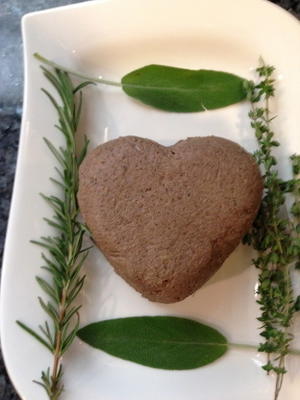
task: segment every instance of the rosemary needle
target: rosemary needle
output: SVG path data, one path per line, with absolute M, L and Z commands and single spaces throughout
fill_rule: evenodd
M 16 322 L 50 351 L 53 356 L 52 366 L 41 372 L 41 381 L 34 381 L 44 388 L 50 400 L 57 400 L 63 391 L 62 374 L 63 374 L 62 357 L 69 347 L 76 335 L 79 325 L 79 311 L 80 307 L 75 301 L 84 283 L 85 276 L 81 274 L 81 268 L 88 253 L 88 249 L 83 248 L 83 238 L 87 228 L 78 220 L 79 210 L 77 202 L 78 180 L 78 168 L 86 153 L 88 142 L 86 138 L 83 147 L 78 151 L 76 144 L 76 134 L 80 117 L 82 102 L 82 94 L 81 89 L 91 82 L 83 82 L 75 88 L 66 72 L 56 69 L 52 72 L 45 68 L 41 67 L 45 76 L 57 91 L 61 104 L 56 99 L 48 90 L 42 89 L 57 111 L 59 124 L 55 125 L 62 134 L 65 140 L 65 148 L 56 148 L 48 139 L 44 138 L 46 144 L 57 161 L 56 171 L 58 176 L 49 179 L 61 189 L 61 197 L 50 195 L 41 195 L 52 209 L 54 214 L 51 219 L 43 218 L 47 224 L 56 229 L 53 236 L 43 237 L 38 241 L 31 241 L 43 248 L 42 258 L 44 263 L 42 268 L 48 272 L 48 279 L 36 277 L 37 282 L 47 296 L 47 301 L 40 297 L 38 298 L 40 305 L 45 312 L 48 318 L 43 324 L 39 326 L 39 331 L 33 330 L 20 321 Z

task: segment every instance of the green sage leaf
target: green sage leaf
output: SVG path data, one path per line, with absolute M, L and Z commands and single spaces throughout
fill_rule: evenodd
M 206 365 L 216 360 L 224 354 L 228 348 L 228 344 L 226 338 L 215 329 L 192 320 L 182 318 L 162 316 L 145 316 L 143 317 L 135 317 L 107 320 L 90 324 L 79 330 L 77 334 L 83 341 L 96 348 L 104 351 L 114 356 L 143 365 L 155 368 L 174 370 L 179 370 L 192 369 Z
M 124 76 L 121 81 L 122 87 L 126 94 L 137 99 L 146 104 L 162 110 L 177 112 L 194 112 L 220 108 L 236 103 L 246 98 L 246 91 L 244 85 L 245 80 L 239 76 L 229 73 L 219 71 L 207 70 L 192 70 L 159 65 L 149 65 L 133 71 Z

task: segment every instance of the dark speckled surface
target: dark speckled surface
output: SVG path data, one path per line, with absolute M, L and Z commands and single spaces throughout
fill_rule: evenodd
M 22 73 L 23 69 L 22 60 L 22 48 L 20 30 L 20 18 L 26 13 L 33 11 L 79 2 L 75 0 L 0 0 L 0 266 L 2 263 L 2 258 L 4 239 L 8 214 L 14 174 L 19 135 L 20 123 L 22 108 Z M 5 372 L 5 368 L 0 357 L 0 400 L 19 400 Z M 272 2 L 280 5 L 300 18 L 300 0 L 275 0 L 270 2 Z

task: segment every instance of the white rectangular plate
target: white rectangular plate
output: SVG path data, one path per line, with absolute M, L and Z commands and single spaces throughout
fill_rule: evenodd
M 25 98 L 19 156 L 3 266 L 1 310 L 1 336 L 5 360 L 10 375 L 22 399 L 38 400 L 47 399 L 40 387 L 32 383 L 49 364 L 52 356 L 16 325 L 15 320 L 22 320 L 34 328 L 45 319 L 36 298 L 41 293 L 33 277 L 43 274 L 40 269 L 40 249 L 29 243 L 30 239 L 51 233 L 41 218 L 52 214 L 37 193 L 52 193 L 55 189 L 49 181 L 55 162 L 42 140 L 43 135 L 58 145 L 62 139 L 53 127 L 56 117 L 54 110 L 40 90 L 41 86 L 50 89 L 32 54 L 38 52 L 62 65 L 87 74 L 117 80 L 133 69 L 152 63 L 199 69 L 204 68 L 228 71 L 252 79 L 260 55 L 268 63 L 276 66 L 278 82 L 276 102 L 273 107 L 278 114 L 276 128 L 282 145 L 278 152 L 281 173 L 285 178 L 290 175 L 287 157 L 295 152 L 300 153 L 300 114 L 299 109 L 300 87 L 300 27 L 296 19 L 272 4 L 261 0 L 102 0 L 27 15 L 23 21 L 25 52 Z M 266 359 L 254 351 L 230 350 L 225 357 L 206 367 L 188 371 L 165 371 L 144 367 L 115 358 L 87 346 L 76 339 L 64 360 L 65 371 L 63 400 L 187 400 L 273 400 L 274 377 L 269 377 L 260 369 Z M 81 317 L 82 325 L 102 319 L 138 315 L 172 315 L 190 317 L 216 327 L 232 342 L 255 344 L 259 341 L 257 325 L 258 308 L 255 302 L 256 270 L 251 264 L 252 251 L 241 245 L 229 258 L 219 272 L 196 294 L 177 304 L 167 305 L 152 303 L 143 298 L 116 275 L 97 249 L 92 250 L 85 267 L 87 281 L 81 299 L 83 306 Z M 257 148 L 253 133 L 249 128 L 248 105 L 242 104 L 204 113 L 178 114 L 157 111 L 128 98 L 120 89 L 98 86 L 86 90 L 81 130 L 87 134 L 91 142 L 91 148 L 106 140 L 128 134 L 151 138 L 167 145 L 190 136 L 203 136 L 212 134 L 237 141 L 250 152 Z M 298 400 L 300 391 L 300 360 L 289 356 L 287 374 L 280 399 Z M 300 348 L 299 336 L 293 346 Z

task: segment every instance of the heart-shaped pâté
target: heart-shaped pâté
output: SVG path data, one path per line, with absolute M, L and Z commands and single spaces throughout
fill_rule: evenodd
M 196 137 L 181 141 L 168 148 L 150 140 L 131 136 L 113 140 L 99 146 L 88 154 L 80 168 L 80 179 L 78 199 L 82 214 L 95 242 L 119 275 L 144 296 L 150 300 L 165 303 L 177 302 L 189 296 L 199 288 L 218 270 L 230 253 L 234 250 L 250 227 L 257 213 L 261 200 L 263 186 L 259 169 L 252 156 L 236 143 L 219 137 Z

